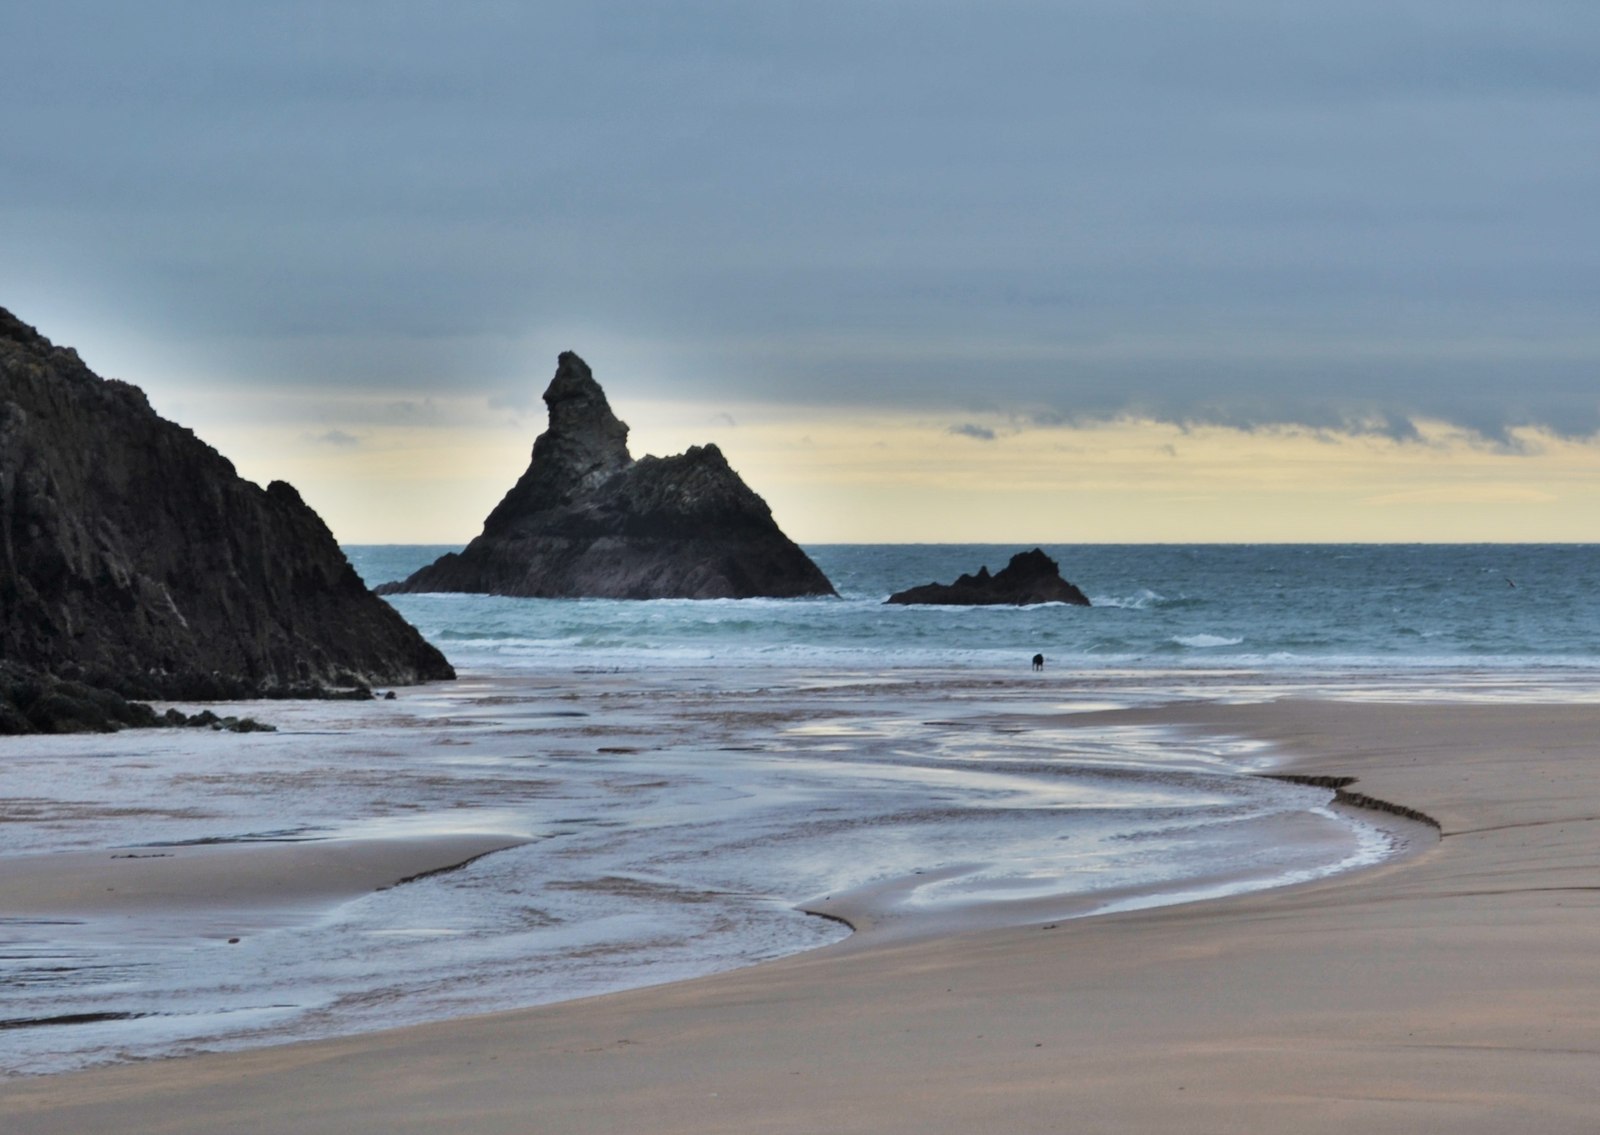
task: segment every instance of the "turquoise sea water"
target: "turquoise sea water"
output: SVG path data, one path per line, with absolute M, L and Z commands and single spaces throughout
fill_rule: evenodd
M 497 670 L 522 666 L 693 663 L 909 666 L 1011 666 L 1043 651 L 1054 665 L 1081 667 L 1243 666 L 1271 671 L 1600 667 L 1600 545 L 1052 545 L 1044 548 L 1091 599 L 1094 607 L 948 608 L 884 606 L 890 592 L 988 567 L 997 571 L 1021 546 L 935 545 L 829 545 L 807 549 L 839 591 L 839 599 L 715 601 L 550 601 L 468 596 L 394 596 L 392 602 L 458 664 Z M 345 549 L 369 584 L 402 577 L 450 547 L 358 546 Z

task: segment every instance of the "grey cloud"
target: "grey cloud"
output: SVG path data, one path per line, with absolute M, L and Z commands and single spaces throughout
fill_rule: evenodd
M 1366 0 L 1299 6 L 1256 0 L 959 4 L 391 4 L 377 20 L 362 6 L 27 0 L 8 9 L 0 197 L 0 301 L 63 342 L 105 321 L 199 357 L 216 381 L 485 399 L 492 408 L 534 412 L 557 349 L 578 348 L 609 382 L 604 346 L 630 343 L 649 363 L 617 369 L 623 391 L 728 401 L 762 399 L 974 413 L 973 402 L 1040 421 L 1146 415 L 1173 422 L 1363 430 L 1405 439 L 1421 418 L 1444 418 L 1503 445 L 1522 424 L 1585 437 L 1600 427 L 1600 340 L 1591 331 L 1600 289 L 1600 146 L 1600 6 L 1563 0 Z
M 528 413 L 536 409 L 541 403 L 539 392 L 530 384 L 522 384 L 515 388 L 492 394 L 488 398 L 488 406 L 492 409 L 509 409 L 520 415 Z
M 995 430 L 972 423 L 964 423 L 949 426 L 947 432 L 951 434 L 984 441 L 993 441 L 997 437 Z
M 311 436 L 309 440 L 316 444 L 325 445 L 337 448 L 353 448 L 359 446 L 361 441 L 359 437 L 338 429 L 332 429 L 323 433 Z
M 386 403 L 383 407 L 383 416 L 389 420 L 403 422 L 426 421 L 437 417 L 437 408 L 432 399 L 418 400 L 397 400 Z

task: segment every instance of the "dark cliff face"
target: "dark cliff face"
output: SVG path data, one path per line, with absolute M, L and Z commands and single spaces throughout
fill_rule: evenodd
M 362 583 L 315 512 L 284 482 L 261 488 L 237 476 L 232 464 L 185 429 L 157 416 L 136 386 L 95 376 L 70 349 L 58 348 L 0 308 L 0 661 L 136 697 L 244 697 L 318 685 L 403 684 L 455 676 L 442 655 Z
M 676 598 L 791 597 L 834 594 L 833 588 L 804 552 L 780 532 L 765 502 L 743 483 L 714 444 L 671 457 L 631 459 L 626 446 L 627 426 L 617 419 L 583 359 L 566 351 L 544 398 L 549 410 L 550 426 L 535 442 L 529 468 L 486 520 L 483 533 L 460 554 L 450 553 L 401 582 L 381 585 L 379 593 L 446 591 L 533 597 Z
M 962 575 L 952 584 L 932 583 L 892 594 L 886 602 L 895 604 L 982 605 L 1026 605 L 1055 602 L 1085 606 L 1091 605 L 1080 589 L 1060 577 L 1058 565 L 1038 548 L 1014 555 L 1006 568 L 991 576 L 985 565 L 974 575 Z

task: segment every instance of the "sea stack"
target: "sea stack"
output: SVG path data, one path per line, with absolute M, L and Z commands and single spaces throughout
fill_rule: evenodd
M 715 445 L 698 446 L 673 457 L 632 459 L 626 446 L 628 427 L 615 416 L 587 364 L 573 352 L 563 352 L 544 398 L 549 414 L 548 428 L 535 441 L 529 468 L 485 520 L 483 532 L 460 553 L 449 553 L 403 581 L 380 585 L 377 592 L 464 592 L 547 598 L 691 599 L 826 596 L 836 592 L 807 555 L 780 531 L 764 501 L 744 484 Z
M 1058 565 L 1039 548 L 1012 556 L 1006 568 L 991 576 L 985 565 L 977 573 L 961 575 L 953 584 L 930 583 L 893 594 L 885 602 L 892 604 L 983 605 L 1024 605 L 1055 603 L 1089 606 L 1090 602 L 1080 589 L 1061 577 Z
M 0 676 L 0 728 L 17 733 L 30 727 L 26 709 L 61 684 L 125 697 L 185 699 L 270 696 L 455 677 L 444 656 L 363 584 L 316 513 L 283 481 L 262 488 L 238 476 L 232 464 L 188 430 L 157 416 L 137 386 L 96 376 L 70 348 L 59 348 L 0 308 Z M 42 709 L 32 728 L 51 728 Z

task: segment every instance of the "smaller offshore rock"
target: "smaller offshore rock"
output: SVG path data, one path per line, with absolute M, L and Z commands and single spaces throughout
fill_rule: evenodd
M 631 458 L 626 443 L 628 427 L 614 415 L 588 365 L 573 352 L 562 352 L 555 375 L 543 396 L 549 412 L 549 428 L 535 440 L 528 469 L 485 520 L 483 531 L 461 553 L 449 553 L 404 580 L 382 584 L 377 593 L 458 592 L 544 598 L 687 599 L 830 596 L 836 591 L 810 558 L 779 529 L 766 503 L 742 481 L 715 445 L 695 446 L 676 456 Z
M 886 602 L 891 604 L 978 605 L 1029 605 L 1047 603 L 1064 603 L 1089 607 L 1090 601 L 1076 586 L 1061 577 L 1057 563 L 1039 549 L 1013 555 L 1006 568 L 992 576 L 985 565 L 975 574 L 963 574 L 952 584 L 931 583 L 892 594 Z

